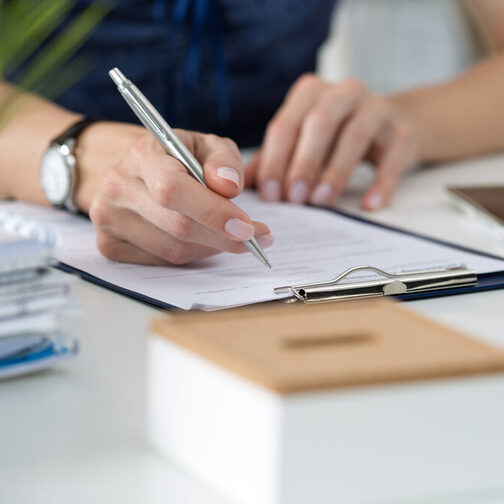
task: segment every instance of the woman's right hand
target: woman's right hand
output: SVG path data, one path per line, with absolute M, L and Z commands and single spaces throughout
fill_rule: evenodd
M 262 247 L 268 247 L 274 241 L 266 224 L 251 221 L 247 214 L 228 200 L 241 193 L 244 183 L 242 160 L 236 144 L 228 139 L 176 129 L 177 134 L 203 166 L 207 188 L 195 180 L 178 160 L 167 155 L 151 134 L 144 129 L 133 125 L 103 122 L 93 124 L 81 135 L 76 153 L 80 171 L 80 182 L 76 197 L 79 208 L 88 213 L 96 228 L 98 248 L 107 258 L 118 261 L 160 265 L 182 265 L 220 252 L 243 253 L 248 250 L 241 242 L 255 236 Z

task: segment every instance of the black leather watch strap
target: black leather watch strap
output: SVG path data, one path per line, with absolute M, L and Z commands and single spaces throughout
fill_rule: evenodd
M 89 126 L 94 123 L 107 120 L 103 118 L 87 117 L 73 124 L 62 133 L 52 140 L 51 143 L 53 145 L 63 145 L 69 138 L 77 139 L 80 134 Z

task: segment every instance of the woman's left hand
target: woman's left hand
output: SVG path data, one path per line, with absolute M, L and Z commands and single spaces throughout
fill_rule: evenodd
M 332 206 L 342 192 L 358 163 L 364 160 L 370 161 L 376 168 L 375 179 L 362 198 L 362 206 L 369 210 L 376 210 L 387 205 L 396 189 L 403 173 L 418 160 L 418 134 L 413 123 L 399 111 L 389 99 L 370 92 L 363 84 L 355 80 L 347 80 L 337 84 L 330 84 L 311 74 L 301 76 L 290 90 L 284 102 L 268 126 L 263 145 L 246 170 L 248 184 L 255 184 L 264 199 L 272 201 L 283 199 L 297 203 L 309 203 L 321 206 Z

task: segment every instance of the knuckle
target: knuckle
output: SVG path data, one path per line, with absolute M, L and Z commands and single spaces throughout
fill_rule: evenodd
M 330 104 L 340 100 L 345 93 L 343 88 L 341 86 L 337 85 L 331 85 L 325 89 L 322 96 L 324 100 L 325 103 Z
M 297 90 L 313 89 L 314 87 L 318 87 L 322 82 L 320 78 L 316 74 L 307 72 L 301 75 L 296 82 L 295 86 Z
M 118 249 L 116 241 L 105 233 L 98 233 L 97 238 L 97 247 L 101 254 L 107 258 L 111 260 L 117 260 L 120 258 Z
M 177 196 L 177 189 L 175 184 L 171 183 L 170 180 L 165 179 L 156 181 L 152 189 L 152 195 L 155 201 L 161 206 L 169 208 L 173 205 L 176 200 Z
M 191 261 L 192 257 L 191 251 L 190 247 L 179 244 L 172 244 L 163 252 L 163 258 L 169 262 L 175 265 L 182 265 L 186 264 Z
M 390 110 L 390 105 L 386 98 L 380 95 L 375 94 L 371 94 L 365 98 L 364 103 L 364 107 L 370 112 L 376 114 L 376 113 L 381 114 L 385 113 Z
M 267 135 L 278 137 L 282 137 L 291 133 L 295 127 L 293 123 L 290 119 L 286 113 L 281 111 L 269 124 L 267 130 Z
M 328 111 L 321 108 L 317 108 L 311 112 L 308 116 L 306 120 L 306 126 L 322 132 L 328 130 L 333 126 L 334 122 L 331 117 Z
M 102 187 L 102 193 L 105 198 L 114 201 L 118 200 L 122 195 L 124 191 L 124 181 L 119 173 L 116 170 L 112 169 L 108 171 L 103 180 Z
M 150 149 L 152 145 L 152 138 L 149 136 L 151 135 L 141 134 L 131 147 L 130 152 L 134 157 L 140 159 L 145 156 L 145 155 Z
M 206 139 L 209 144 L 219 144 L 223 139 L 217 135 L 216 134 L 208 133 L 209 134 L 205 134 Z
M 391 169 L 386 172 L 387 176 L 382 179 L 381 185 L 385 193 L 389 194 L 393 193 L 399 182 L 400 178 L 399 173 L 398 175 L 399 170 L 395 169 Z
M 226 150 L 229 150 L 235 152 L 239 152 L 238 146 L 237 145 L 235 141 L 228 137 L 223 137 L 222 136 L 221 141 Z
M 389 103 L 387 99 L 384 96 L 376 94 L 373 94 L 371 97 L 372 102 L 374 103 L 375 107 L 382 109 L 388 108 L 389 107 Z
M 106 206 L 101 199 L 96 199 L 91 205 L 89 211 L 89 216 L 91 220 L 97 228 L 102 228 L 106 227 L 111 223 L 110 214 L 107 210 Z
M 365 86 L 362 82 L 357 79 L 353 78 L 349 78 L 344 80 L 340 83 L 340 88 L 349 92 L 350 92 L 358 94 L 362 93 L 366 91 L 366 87 Z
M 180 240 L 185 241 L 189 239 L 193 234 L 194 225 L 194 221 L 188 217 L 184 215 L 176 213 L 172 218 L 170 222 L 170 233 L 176 238 Z
M 234 153 L 239 153 L 239 149 L 237 145 L 231 138 L 227 137 L 223 137 L 213 134 L 207 134 L 206 136 L 209 145 L 213 147 L 213 150 L 217 150 L 228 154 L 230 150 Z
M 364 121 L 357 121 L 350 125 L 349 126 L 349 133 L 351 137 L 357 141 L 367 141 L 372 135 L 372 130 L 370 124 Z
M 404 121 L 401 121 L 396 124 L 395 131 L 396 136 L 399 140 L 406 141 L 410 140 L 413 136 L 413 132 L 412 128 L 408 123 Z

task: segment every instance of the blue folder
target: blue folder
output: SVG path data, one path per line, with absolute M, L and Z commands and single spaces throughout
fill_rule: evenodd
M 77 341 L 59 332 L 54 332 L 49 334 L 43 334 L 29 333 L 0 338 L 0 379 L 8 378 L 41 370 L 70 357 L 75 355 L 78 350 L 78 346 Z

